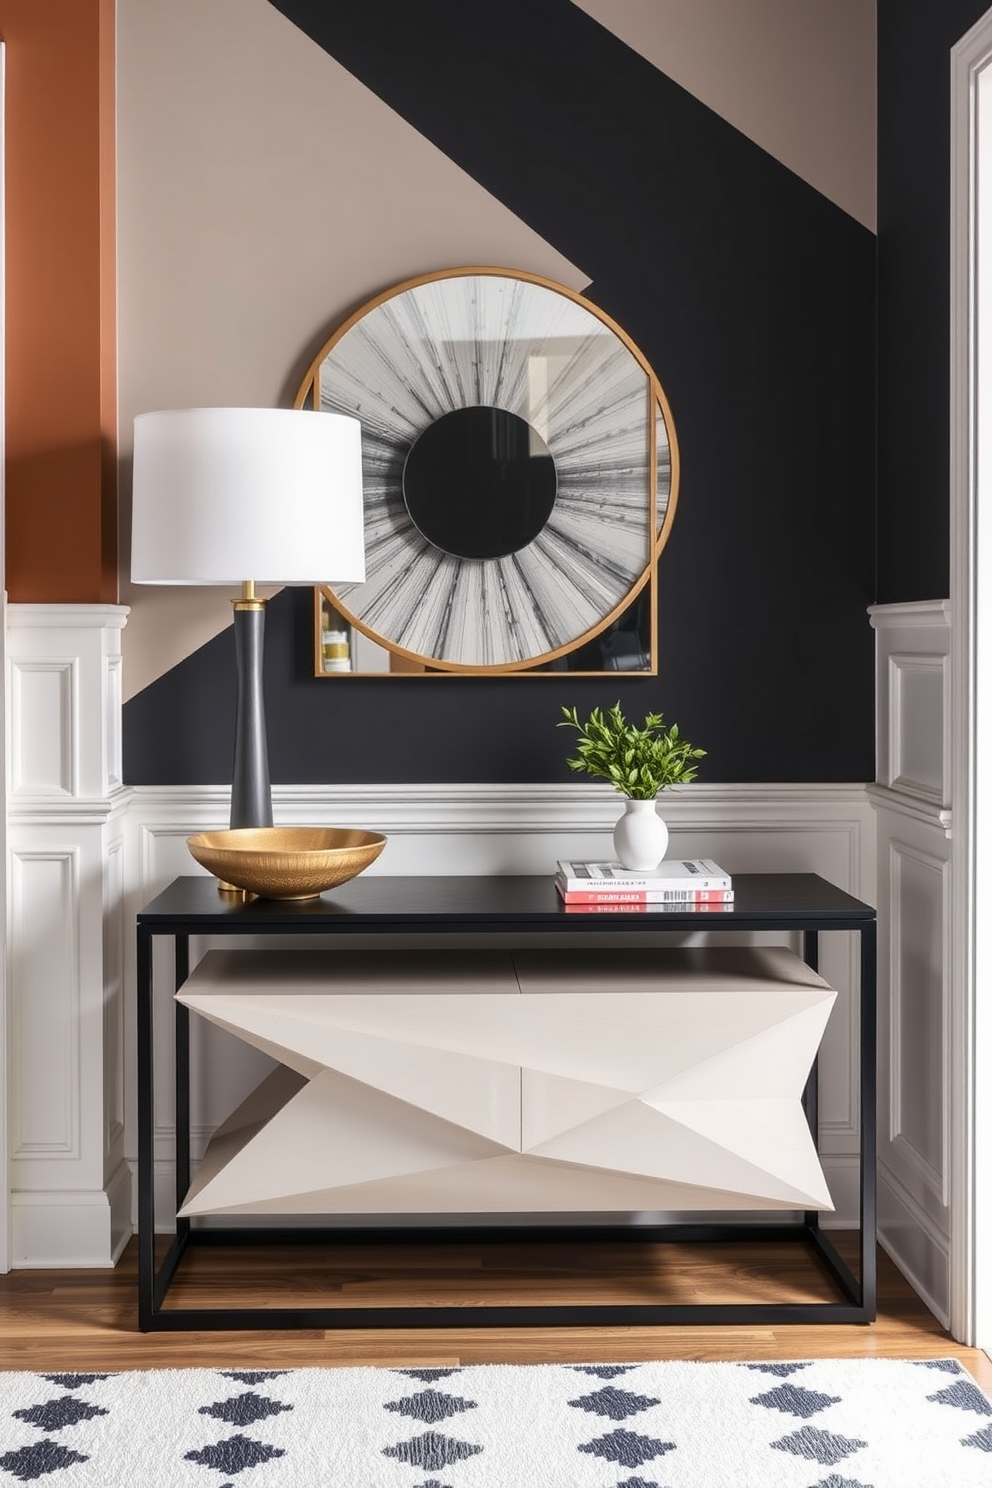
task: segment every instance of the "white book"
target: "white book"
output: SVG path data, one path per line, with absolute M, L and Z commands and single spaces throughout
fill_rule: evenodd
M 729 890 L 732 886 L 731 876 L 711 859 L 672 859 L 664 860 L 650 872 L 623 869 L 617 862 L 590 862 L 558 861 L 556 881 L 565 892 L 602 890 L 607 888 L 635 890 Z

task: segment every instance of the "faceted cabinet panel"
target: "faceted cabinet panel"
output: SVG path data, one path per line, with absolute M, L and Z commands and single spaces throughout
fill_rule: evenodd
M 273 1057 L 279 1065 L 217 1130 L 187 1196 L 183 1214 L 510 1213 L 650 1210 L 830 1209 L 832 1205 L 800 1099 L 836 993 L 787 949 L 717 948 L 687 950 L 482 952 L 210 951 L 176 996 L 191 1010 Z

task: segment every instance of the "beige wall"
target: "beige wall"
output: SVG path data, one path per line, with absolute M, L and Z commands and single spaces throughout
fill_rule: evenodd
M 872 231 L 876 221 L 876 0 L 572 0 L 609 30 Z
M 527 269 L 581 290 L 589 280 L 263 0 L 119 0 L 119 196 L 120 444 L 123 463 L 121 553 L 129 563 L 128 463 L 134 414 L 151 409 L 194 405 L 288 405 L 313 354 L 344 314 L 385 287 L 421 272 L 463 264 L 495 264 Z M 231 622 L 226 591 L 134 589 L 122 575 L 121 600 L 133 607 L 124 637 L 124 696 L 132 695 Z

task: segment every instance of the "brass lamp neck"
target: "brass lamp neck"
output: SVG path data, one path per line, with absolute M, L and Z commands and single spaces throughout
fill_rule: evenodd
M 242 592 L 240 598 L 231 601 L 235 611 L 250 610 L 256 610 L 265 611 L 267 600 L 255 596 L 255 581 L 245 579 L 242 583 Z

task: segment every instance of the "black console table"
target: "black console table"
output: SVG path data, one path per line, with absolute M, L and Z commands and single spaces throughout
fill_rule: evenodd
M 179 877 L 137 915 L 139 1325 L 142 1331 L 267 1328 L 653 1325 L 871 1322 L 875 1315 L 876 1186 L 875 1182 L 876 922 L 874 909 L 814 874 L 735 874 L 733 903 L 728 906 L 582 914 L 564 910 L 549 876 L 361 877 L 318 899 L 299 902 L 247 901 L 221 894 L 212 877 Z M 659 1240 L 804 1240 L 818 1255 L 843 1298 L 810 1303 L 539 1305 L 452 1307 L 184 1308 L 165 1305 L 167 1291 L 189 1246 L 244 1243 L 244 1228 L 203 1228 L 179 1217 L 174 1238 L 158 1267 L 155 1255 L 152 947 L 157 936 L 174 941 L 176 989 L 188 978 L 190 936 L 271 936 L 356 935 L 381 937 L 385 948 L 394 935 L 567 933 L 571 936 L 616 931 L 642 933 L 685 930 L 802 932 L 804 960 L 816 970 L 820 931 L 854 931 L 860 941 L 860 1234 L 858 1275 L 851 1271 L 820 1227 L 817 1211 L 806 1212 L 800 1222 L 563 1227 L 552 1222 L 522 1229 L 453 1227 L 388 1232 L 389 1239 L 449 1240 L 545 1238 Z M 176 1189 L 179 1208 L 190 1184 L 189 1011 L 176 1002 Z M 249 1234 L 266 1243 L 384 1240 L 387 1231 L 330 1225 L 320 1229 L 257 1229 Z M 815 1139 L 817 1120 L 815 1070 L 805 1095 L 806 1113 Z

